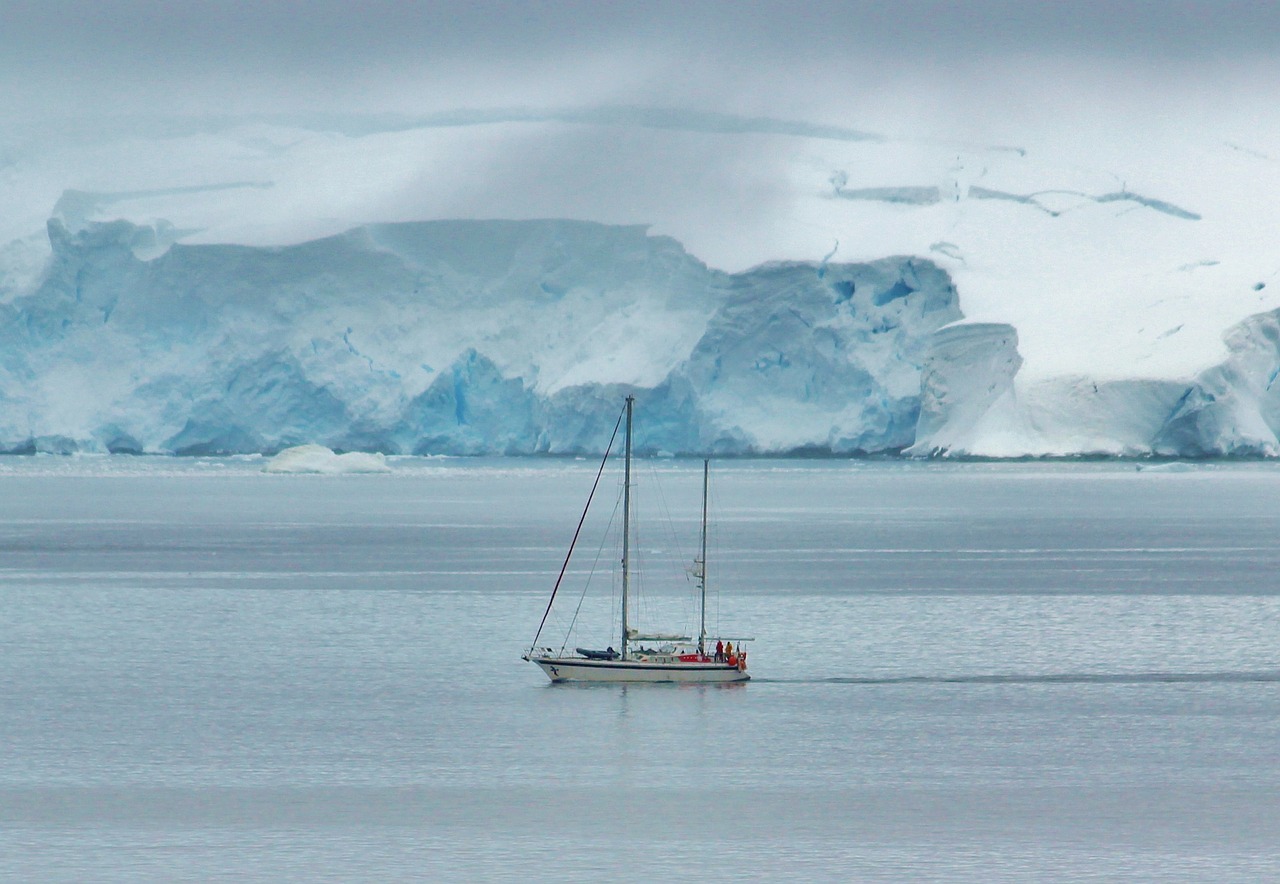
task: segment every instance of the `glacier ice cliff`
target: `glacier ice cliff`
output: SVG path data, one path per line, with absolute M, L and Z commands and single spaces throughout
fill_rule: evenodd
M 1270 311 L 1249 317 L 1229 330 L 1224 337 L 1230 355 L 1224 363 L 1200 373 L 1178 399 L 1175 408 L 1160 427 L 1152 443 L 1156 453 L 1198 456 L 1222 456 L 1233 455 L 1280 456 L 1280 389 L 1275 385 L 1280 373 L 1280 311 Z
M 916 455 L 1002 457 L 1099 455 L 1130 457 L 1280 457 L 1280 309 L 1249 316 L 1224 333 L 1227 358 L 1185 380 L 1163 378 L 1099 380 L 1080 375 L 1034 380 L 1020 385 L 1016 331 L 1009 325 L 972 323 L 949 326 L 935 333 L 922 378 L 922 405 L 916 441 L 906 453 Z
M 629 389 L 643 396 L 647 449 L 677 452 L 908 451 L 915 456 L 1277 456 L 1269 311 L 1280 309 L 1280 222 L 1279 117 L 1254 113 L 1268 98 L 1258 80 L 1255 102 L 1220 102 L 1203 118 L 1178 98 L 1157 112 L 1141 89 L 1100 117 L 1080 118 L 1074 100 L 1007 117 L 995 128 L 983 113 L 931 115 L 923 122 L 864 107 L 857 119 L 833 103 L 815 120 L 738 117 L 706 109 L 607 106 L 437 107 L 412 115 L 344 113 L 234 114 L 212 118 L 92 118 L 11 125 L 0 146 L 0 448 L 19 451 L 269 451 L 303 442 L 386 452 L 595 451 L 616 398 Z M 575 221 L 415 221 L 456 216 Z
M 641 451 L 681 453 L 874 452 L 903 450 L 916 441 L 922 371 L 933 333 L 962 317 L 950 276 L 926 259 L 891 258 L 865 263 L 779 262 L 732 274 L 708 268 L 672 238 L 649 235 L 645 228 L 574 221 L 446 221 L 369 225 L 332 237 L 284 247 L 182 244 L 154 226 L 60 218 L 48 222 L 52 256 L 40 285 L 0 306 L 0 449 L 11 452 L 163 452 L 179 454 L 270 452 L 309 442 L 335 449 L 424 454 L 580 453 L 603 450 L 622 392 L 634 390 L 646 406 L 636 441 Z
M 1009 409 L 1013 395 L 1013 380 L 1023 361 L 1017 351 L 1017 333 L 1011 325 L 997 323 L 972 323 L 955 325 L 939 330 L 932 338 L 921 381 L 922 404 L 915 444 L 908 450 L 909 454 L 926 455 L 970 452 L 989 438 L 990 432 L 985 425 L 995 423 Z
M 642 452 L 743 454 L 904 452 L 911 456 L 1002 457 L 1098 455 L 1140 457 L 1280 456 L 1280 310 L 1250 315 L 1222 334 L 1223 358 L 1183 377 L 1025 376 L 1019 329 L 1006 322 L 964 320 L 950 274 L 929 259 L 896 257 L 861 263 L 771 262 L 735 274 L 709 268 L 670 237 L 651 235 L 646 228 L 579 221 L 440 221 L 371 225 L 291 246 L 182 244 L 162 225 L 91 221 L 64 214 L 47 223 L 52 255 L 38 283 L 0 303 L 0 452 L 270 453 L 310 442 L 340 451 L 422 454 L 592 453 L 603 450 L 622 394 L 634 391 L 645 407 L 636 442 Z

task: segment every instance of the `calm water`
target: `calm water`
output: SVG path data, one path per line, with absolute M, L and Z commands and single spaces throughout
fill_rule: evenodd
M 392 476 L 265 476 L 256 461 L 5 459 L 0 463 L 0 869 L 8 880 L 339 879 L 508 880 L 621 878 L 783 880 L 1030 879 L 1255 880 L 1280 876 L 1280 468 L 1263 464 L 1138 471 L 1131 466 L 722 462 L 715 471 L 712 626 L 753 637 L 750 685 L 731 687 L 555 687 L 519 656 L 531 641 L 595 468 L 580 461 L 397 461 Z M 675 519 L 646 521 L 639 548 L 649 564 L 694 551 L 701 464 L 666 461 L 640 470 L 641 500 Z M 543 642 L 559 645 L 595 558 L 603 575 L 614 557 L 594 520 Z M 606 643 L 614 590 L 606 573 L 583 601 L 574 643 Z M 692 614 L 686 580 L 677 571 L 671 584 L 646 577 L 641 613 L 676 619 Z M 601 491 L 607 521 L 615 485 Z

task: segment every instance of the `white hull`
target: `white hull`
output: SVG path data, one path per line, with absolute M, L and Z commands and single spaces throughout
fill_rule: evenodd
M 606 660 L 590 660 L 582 658 L 529 656 L 530 660 L 538 665 L 553 682 L 674 683 L 723 683 L 748 681 L 750 677 L 746 671 L 725 663 L 682 663 Z

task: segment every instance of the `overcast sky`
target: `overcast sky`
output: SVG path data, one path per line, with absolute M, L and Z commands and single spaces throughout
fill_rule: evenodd
M 1020 0 L 853 2 L 659 2 L 607 4 L 596 2 L 338 2 L 114 2 L 107 0 L 0 2 L 0 110 L 11 119 L 109 113 L 241 113 L 324 110 L 420 113 L 459 107 L 553 107 L 630 104 L 694 107 L 743 113 L 840 119 L 855 105 L 907 94 L 943 102 L 996 84 L 1034 80 L 1034 88 L 1022 87 L 1022 100 L 1034 101 L 1038 90 L 1110 91 L 1128 86 L 1166 96 L 1207 82 L 1228 89 L 1270 78 L 1275 73 L 1280 4 L 1234 0 L 1151 0 L 1147 2 L 1031 2 Z
M 205 211 L 119 199 L 107 211 L 154 213 L 229 241 L 282 242 L 331 233 L 364 221 L 454 217 L 573 217 L 616 223 L 653 223 L 727 267 L 761 259 L 760 250 L 738 250 L 738 241 L 776 242 L 799 197 L 827 188 L 834 167 L 863 185 L 927 185 L 947 178 L 969 148 L 1016 146 L 1046 168 L 1103 170 L 1103 186 L 1147 185 L 1163 200 L 1170 182 L 1189 179 L 1201 163 L 1200 145 L 1231 144 L 1272 161 L 1280 104 L 1280 2 L 1181 0 L 1054 2 L 1047 0 L 825 0 L 781 2 L 660 0 L 645 3 L 352 0 L 193 2 L 173 0 L 0 0 L 0 198 L 9 207 L 0 234 L 38 236 L 65 190 L 127 194 L 169 187 L 228 199 Z M 787 253 L 820 258 L 840 235 L 822 225 Z M 288 114 L 260 140 L 250 118 Z M 1001 186 L 1032 189 L 1050 184 L 1027 172 Z M 886 146 L 872 167 L 859 132 Z M 820 157 L 797 136 L 816 136 L 826 144 Z M 269 183 L 272 189 L 225 190 L 236 182 Z M 714 243 L 696 237 L 725 230 Z

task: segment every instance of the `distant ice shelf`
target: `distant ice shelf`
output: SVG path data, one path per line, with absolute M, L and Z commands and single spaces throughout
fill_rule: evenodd
M 125 452 L 191 455 L 277 452 L 305 444 L 324 446 L 287 454 L 270 469 L 346 469 L 330 451 L 460 455 L 600 452 L 619 398 L 629 390 L 644 400 L 646 419 L 636 434 L 641 452 L 680 454 L 904 453 L 914 456 L 1280 456 L 1280 310 L 1246 317 L 1223 336 L 1224 360 L 1185 377 L 1024 376 L 1019 331 L 1012 323 L 965 321 L 952 275 L 926 257 L 899 256 L 858 263 L 775 261 L 733 274 L 710 268 L 669 237 L 651 235 L 645 227 L 576 221 L 439 221 L 361 226 L 339 235 L 288 246 L 184 244 L 163 226 L 60 217 L 47 224 L 52 256 L 38 286 L 0 305 L 0 450 L 8 452 Z
M 636 439 L 641 451 L 747 453 L 900 451 L 914 442 L 921 374 L 931 333 L 962 316 L 948 275 L 926 259 L 892 258 L 864 264 L 774 263 L 733 275 L 708 268 L 670 238 L 649 235 L 644 228 L 571 221 L 448 221 L 364 226 L 335 237 L 284 247 L 168 244 L 156 253 L 162 231 L 122 221 L 69 225 L 55 219 L 48 224 L 53 256 L 44 280 L 32 293 L 0 306 L 0 448 L 10 451 L 206 454 L 271 452 L 311 442 L 338 451 L 429 454 L 595 453 L 605 447 L 610 415 L 625 389 L 644 397 L 649 416 Z

